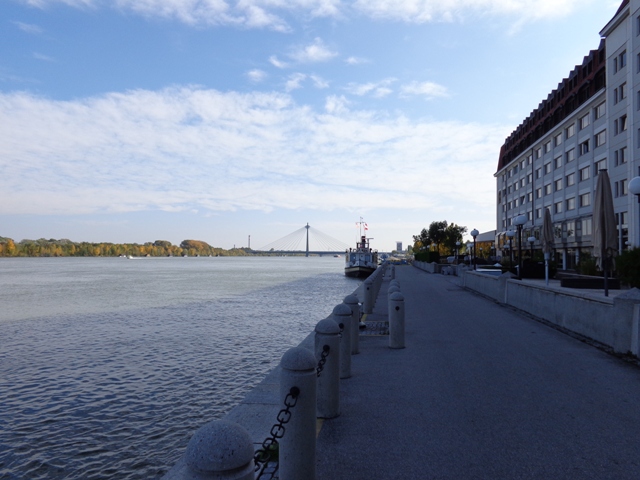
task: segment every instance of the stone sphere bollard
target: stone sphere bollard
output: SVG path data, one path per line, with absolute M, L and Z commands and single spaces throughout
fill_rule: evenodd
M 250 434 L 241 426 L 235 423 L 223 420 L 215 420 L 204 425 L 195 432 L 188 444 L 184 457 L 162 479 L 167 480 L 203 480 L 207 479 L 228 480 L 254 480 L 254 448 Z
M 393 284 L 389 286 L 387 292 L 387 296 L 390 297 L 392 293 L 399 292 L 400 292 L 400 289 L 398 285 L 397 284 Z
M 359 302 L 357 297 L 353 294 L 352 294 L 345 297 L 343 301 L 345 305 L 346 305 L 350 308 L 352 316 L 352 325 L 351 348 L 351 354 L 359 354 L 359 332 L 360 310 Z
M 364 300 L 363 305 L 365 314 L 371 314 L 373 311 L 374 296 L 373 291 L 373 280 L 369 276 L 364 282 Z
M 404 298 L 400 292 L 394 292 L 389 297 L 389 348 L 396 349 L 400 349 L 405 348 L 405 319 Z
M 328 347 L 328 355 L 320 373 L 317 379 L 317 401 L 316 416 L 319 418 L 334 418 L 340 415 L 339 389 L 340 369 L 340 329 L 337 323 L 331 317 L 318 322 L 315 329 L 315 352 L 316 360 L 321 360 L 324 349 Z
M 280 363 L 281 368 L 280 387 L 280 405 L 283 405 L 293 386 L 299 390 L 296 404 L 292 409 L 291 419 L 285 426 L 285 434 L 279 441 L 279 479 L 284 480 L 298 480 L 302 479 L 315 480 L 316 476 L 316 387 L 317 375 L 316 368 L 317 364 L 313 351 L 300 347 L 295 347 L 288 350 L 283 356 Z
M 339 325 L 343 325 L 342 330 L 342 336 L 340 340 L 340 379 L 351 377 L 351 339 L 353 328 L 351 323 L 352 319 L 351 309 L 343 303 L 336 306 L 333 310 L 333 320 Z

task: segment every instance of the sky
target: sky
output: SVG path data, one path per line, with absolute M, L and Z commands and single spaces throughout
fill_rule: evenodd
M 499 151 L 506 138 L 600 41 L 599 33 L 620 5 L 621 0 L 0 0 L 0 236 L 19 239 L 66 238 L 76 241 L 128 243 L 197 239 L 221 248 L 268 246 L 307 224 L 351 247 L 359 234 L 357 222 L 366 221 L 372 248 L 388 252 L 401 240 L 405 246 L 431 222 L 444 220 L 484 232 L 496 229 L 495 180 Z

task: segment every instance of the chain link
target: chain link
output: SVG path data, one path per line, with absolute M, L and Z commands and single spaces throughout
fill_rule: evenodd
M 321 353 L 321 357 L 319 361 L 318 360 L 318 365 L 316 370 L 317 372 L 317 377 L 320 377 L 322 371 L 326 362 L 326 360 L 330 352 L 330 349 L 329 345 L 324 345 Z
M 291 409 L 297 404 L 297 400 L 300 394 L 300 388 L 293 386 L 286 396 L 284 402 L 285 408 L 280 410 L 277 416 L 277 423 L 273 425 L 270 431 L 270 436 L 263 441 L 261 448 L 256 451 L 254 456 L 255 472 L 259 472 L 257 478 L 260 479 L 263 475 L 268 473 L 268 467 L 271 462 L 276 462 L 278 457 L 278 439 L 283 437 L 285 433 L 285 429 L 284 425 L 291 420 Z M 277 467 L 271 466 L 271 476 L 277 472 Z

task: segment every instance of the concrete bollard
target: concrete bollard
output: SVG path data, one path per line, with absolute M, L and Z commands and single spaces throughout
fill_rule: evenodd
M 352 317 L 351 320 L 352 324 L 351 347 L 351 354 L 359 354 L 359 332 L 360 310 L 358 299 L 355 295 L 352 294 L 345 297 L 343 301 L 345 305 L 346 305 L 350 308 Z
M 389 348 L 396 349 L 405 348 L 405 319 L 404 298 L 400 292 L 393 292 L 389 298 Z
M 163 480 L 202 480 L 206 479 L 229 480 L 253 480 L 255 467 L 254 460 L 254 448 L 250 434 L 241 426 L 235 423 L 223 420 L 215 420 L 204 425 L 195 432 L 188 444 L 185 454 L 177 464 L 164 476 Z
M 317 379 L 317 399 L 316 416 L 319 418 L 334 418 L 340 415 L 339 389 L 340 357 L 340 329 L 337 323 L 331 317 L 318 322 L 315 329 L 315 352 L 316 360 L 320 361 L 324 348 L 329 348 L 327 357 L 321 372 Z
M 352 319 L 351 309 L 343 303 L 336 306 L 333 310 L 333 319 L 339 326 L 342 325 L 342 336 L 340 340 L 340 378 L 342 379 L 351 377 L 351 339 L 353 328 L 351 323 Z
M 363 304 L 364 308 L 364 314 L 371 314 L 373 311 L 374 296 L 373 295 L 373 281 L 369 276 L 364 282 L 364 300 Z
M 316 384 L 317 376 L 316 369 L 317 363 L 314 355 L 310 350 L 300 347 L 295 347 L 288 350 L 281 359 L 280 396 L 280 405 L 284 405 L 285 400 L 293 387 L 297 387 L 299 391 L 296 404 L 292 409 L 292 414 L 290 420 L 285 426 L 285 434 L 279 441 L 279 479 L 284 480 L 296 480 L 303 479 L 316 480 Z
M 390 278 L 391 280 L 395 279 L 395 265 L 391 265 L 390 268 Z
M 392 284 L 388 287 L 387 294 L 388 298 L 390 297 L 392 293 L 399 292 L 400 292 L 400 289 L 398 285 L 396 284 Z

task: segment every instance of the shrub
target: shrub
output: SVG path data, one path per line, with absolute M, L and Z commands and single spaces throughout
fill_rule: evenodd
M 635 248 L 623 251 L 621 255 L 616 258 L 616 268 L 619 278 L 624 282 L 628 284 L 632 287 L 640 288 L 640 248 Z

